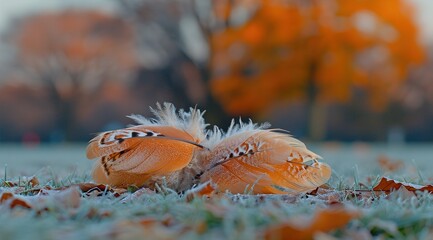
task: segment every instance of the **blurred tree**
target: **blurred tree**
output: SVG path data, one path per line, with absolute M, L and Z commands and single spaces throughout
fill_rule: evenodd
M 430 141 L 428 136 L 433 136 L 433 126 L 431 123 L 432 119 L 433 99 L 433 52 L 433 45 L 429 45 L 426 50 L 427 58 L 424 64 L 418 67 L 413 71 L 410 72 L 408 79 L 395 96 L 395 102 L 403 106 L 404 112 L 400 115 L 404 116 L 405 124 L 406 128 L 413 130 L 407 133 L 409 140 L 417 139 L 415 140 Z M 394 112 L 392 119 L 396 117 Z
M 413 71 L 409 75 L 408 79 L 405 83 L 403 87 L 400 88 L 398 93 L 395 98 L 399 101 L 408 109 L 414 110 L 433 105 L 433 80 L 432 82 L 433 75 L 432 71 L 433 67 L 433 45 L 429 45 L 426 50 L 427 58 L 424 64 L 418 67 Z
M 48 93 L 50 97 L 50 102 L 54 104 L 56 129 L 63 132 L 65 140 L 71 140 L 76 129 L 77 111 L 80 106 L 87 105 L 97 96 L 99 91 L 103 90 L 106 82 L 116 80 L 126 80 L 130 71 L 135 65 L 135 58 L 132 31 L 122 19 L 103 12 L 78 10 L 49 13 L 45 13 L 24 18 L 11 28 L 10 36 L 11 42 L 15 45 L 17 66 L 16 75 L 21 74 L 20 78 L 42 86 Z
M 423 58 L 422 49 L 417 40 L 418 33 L 411 5 L 403 0 L 358 0 L 354 1 L 332 0 L 299 0 L 271 1 L 222 1 L 215 5 L 218 11 L 219 18 L 231 23 L 235 14 L 239 14 L 229 5 L 235 2 L 244 5 L 243 10 L 252 12 L 246 21 L 236 26 L 222 28 L 210 36 L 209 43 L 213 53 L 209 58 L 213 78 L 211 82 L 213 93 L 227 111 L 233 114 L 259 115 L 265 113 L 275 102 L 293 98 L 305 98 L 308 108 L 309 132 L 310 138 L 317 140 L 325 137 L 326 103 L 332 101 L 343 102 L 352 98 L 353 89 L 365 92 L 371 107 L 377 110 L 383 109 L 390 97 L 406 78 L 408 69 L 414 64 L 420 63 Z
M 21 141 L 23 136 L 28 133 L 34 132 L 40 135 L 41 137 L 46 138 L 47 136 L 45 135 L 53 124 L 53 108 L 42 108 L 39 106 L 46 106 L 50 104 L 46 96 L 46 92 L 40 90 L 36 90 L 28 85 L 6 84 L 2 84 L 0 91 L 0 141 Z
M 234 9 L 238 7 L 244 8 L 244 4 L 223 0 L 219 1 L 211 0 L 160 0 L 156 2 L 147 0 L 121 0 L 119 5 L 125 18 L 130 22 L 137 34 L 137 50 L 142 69 L 142 76 L 147 76 L 146 72 L 160 72 L 162 80 L 161 87 L 167 88 L 174 96 L 176 105 L 186 107 L 198 105 L 207 109 L 207 118 L 210 123 L 221 125 L 227 124 L 230 120 L 220 104 L 213 96 L 209 82 L 212 77 L 211 61 L 215 52 L 212 48 L 211 40 L 214 33 L 231 27 L 231 23 L 219 17 L 221 8 L 227 6 Z M 144 77 L 141 81 L 149 81 Z

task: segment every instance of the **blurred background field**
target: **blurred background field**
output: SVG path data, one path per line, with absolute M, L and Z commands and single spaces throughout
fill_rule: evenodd
M 340 178 L 344 178 L 345 183 L 349 185 L 357 181 L 374 181 L 374 178 L 384 175 L 411 182 L 433 182 L 433 173 L 430 168 L 430 165 L 433 160 L 433 152 L 431 144 L 420 144 L 422 143 L 399 145 L 354 143 L 347 143 L 327 142 L 329 143 L 312 144 L 308 144 L 309 148 L 318 153 L 333 167 L 333 183 L 338 182 Z M 6 173 L 6 177 L 15 179 L 21 176 L 40 176 L 57 177 L 61 178 L 73 175 L 88 178 L 93 164 L 93 162 L 85 158 L 85 144 L 40 145 L 32 147 L 31 146 L 23 147 L 17 144 L 2 144 L 0 148 L 2 155 L 2 164 L 0 167 L 0 178 L 4 179 Z
M 413 158 L 422 172 L 431 160 L 433 135 L 433 31 L 431 27 L 433 4 L 430 0 L 366 0 L 362 1 L 318 0 L 124 0 L 118 1 L 27 0 L 0 2 L 0 168 L 7 163 L 10 172 L 19 174 L 19 164 L 27 166 L 23 171 L 36 171 L 49 164 L 54 168 L 68 171 L 76 167 L 85 171 L 92 165 L 84 156 L 85 144 L 95 132 L 119 128 L 132 123 L 124 116 L 133 113 L 149 116 L 149 106 L 154 106 L 156 102 L 173 102 L 178 108 L 196 107 L 207 110 L 205 117 L 208 122 L 226 129 L 232 117 L 250 118 L 257 122 L 270 122 L 272 126 L 289 130 L 294 136 L 306 141 L 338 170 L 353 169 L 354 162 L 367 169 L 382 155 L 410 163 Z

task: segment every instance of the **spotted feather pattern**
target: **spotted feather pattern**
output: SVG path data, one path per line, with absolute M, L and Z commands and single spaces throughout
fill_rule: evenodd
M 92 159 L 98 159 L 95 163 L 92 175 L 94 180 L 99 183 L 115 186 L 142 185 L 150 185 L 162 178 L 172 179 L 168 186 L 178 187 L 176 176 L 180 175 L 179 171 L 187 172 L 188 165 L 195 165 L 195 155 L 203 148 L 200 144 L 206 136 L 203 112 L 197 109 L 190 108 L 188 112 L 183 110 L 176 111 L 175 107 L 169 103 L 157 104 L 156 108 L 151 108 L 156 118 L 148 118 L 138 115 L 128 116 L 139 124 L 123 129 L 109 131 L 99 134 L 89 142 L 87 149 L 87 158 Z M 184 181 L 185 188 L 191 182 Z
M 114 132 L 109 132 L 103 133 L 103 134 L 99 141 L 99 145 L 102 146 L 107 146 L 115 144 L 121 143 L 125 140 L 130 138 L 145 137 L 153 137 L 164 136 L 163 134 L 157 133 L 147 129 L 145 129 L 141 131 L 128 130 L 124 129 L 126 130 L 118 130 Z
M 222 191 L 230 191 L 234 193 L 242 193 L 249 189 L 254 193 L 296 193 L 309 191 L 327 182 L 331 174 L 331 168 L 323 162 L 319 162 L 320 156 L 308 150 L 305 144 L 289 135 L 286 131 L 278 129 L 268 129 L 268 124 L 258 125 L 250 121 L 246 123 L 241 121 L 237 124 L 233 121 L 226 133 L 217 127 L 212 130 L 205 130 L 207 125 L 203 119 L 203 112 L 193 108 L 188 112 L 181 110 L 177 111 L 172 104 L 165 103 L 152 110 L 156 118 L 150 119 L 137 115 L 129 116 L 140 124 L 138 125 L 113 131 L 103 132 L 90 141 L 87 150 L 87 157 L 99 159 L 95 165 L 93 177 L 96 182 L 115 186 L 144 185 L 151 187 L 157 184 L 163 184 L 177 191 L 186 191 L 196 184 L 211 181 Z
M 293 138 L 289 134 L 273 130 L 257 129 L 256 130 L 240 131 L 222 139 L 210 152 L 205 159 L 208 163 L 209 168 L 204 171 L 200 174 L 201 181 L 212 181 L 222 188 L 234 192 L 242 192 L 249 186 L 254 185 L 254 192 L 261 193 L 304 192 L 313 189 L 323 184 L 329 179 L 331 171 L 328 165 L 318 162 L 319 156 L 307 149 L 303 143 Z

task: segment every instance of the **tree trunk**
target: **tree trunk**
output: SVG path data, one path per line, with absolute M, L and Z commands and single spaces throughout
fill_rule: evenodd
M 313 62 L 310 66 L 310 76 L 307 83 L 307 102 L 306 100 L 307 108 L 307 128 L 308 136 L 309 140 L 314 141 L 322 141 L 326 136 L 326 129 L 327 113 L 326 104 L 318 99 L 318 88 L 316 82 L 315 77 L 317 70 L 317 63 Z
M 73 123 L 73 108 L 71 103 L 67 101 L 62 101 L 57 103 L 56 102 L 56 107 L 57 121 L 57 125 L 58 129 L 62 132 L 64 142 L 65 141 L 69 141 L 73 140 L 73 134 L 74 130 Z
M 321 141 L 325 139 L 327 130 L 326 128 L 327 116 L 327 111 L 326 104 L 315 99 L 315 100 L 308 103 L 308 117 L 309 115 L 308 124 L 308 138 L 313 141 Z
M 71 97 L 66 98 L 62 97 L 58 89 L 56 88 L 55 83 L 56 79 L 52 76 L 48 75 L 42 75 L 41 79 L 42 79 L 44 83 L 49 94 L 50 100 L 53 104 L 56 116 L 55 124 L 58 131 L 61 131 L 62 135 L 64 141 L 69 141 L 74 140 L 75 130 L 76 130 L 75 113 L 77 106 L 77 102 L 80 97 L 79 91 L 79 87 L 76 83 L 74 86 L 74 89 L 70 90 L 73 92 Z

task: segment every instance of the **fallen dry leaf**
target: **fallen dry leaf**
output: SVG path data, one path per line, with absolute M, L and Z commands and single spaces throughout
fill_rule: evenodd
M 95 190 L 102 191 L 108 190 L 111 188 L 107 185 L 102 184 L 88 183 L 80 183 L 75 185 L 76 186 L 78 186 L 81 191 L 85 193 Z
M 2 194 L 0 198 L 0 203 L 2 203 L 15 196 L 14 195 L 14 194 L 9 192 L 6 192 L 2 193 Z
M 119 197 L 123 194 L 127 192 L 127 188 L 113 188 L 107 185 L 102 184 L 90 183 L 78 183 L 80 184 L 75 184 L 71 186 L 76 186 L 87 196 L 101 196 L 108 193 L 113 193 L 114 197 Z
M 33 187 L 37 186 L 37 184 L 38 186 L 40 182 L 39 181 L 37 177 L 35 176 L 33 176 L 29 181 L 30 185 Z
M 372 201 L 376 196 L 375 192 L 370 190 L 346 190 L 344 191 L 346 199 L 357 199 L 361 200 L 362 199 Z
M 86 215 L 87 218 L 90 219 L 99 219 L 106 218 L 112 216 L 112 212 L 107 210 L 101 210 L 97 208 L 93 207 L 91 207 L 88 211 Z
M 402 168 L 404 165 L 403 161 L 399 160 L 392 160 L 388 157 L 385 155 L 382 155 L 378 156 L 377 160 L 379 167 L 383 169 L 385 171 L 394 172 Z
M 128 195 L 122 199 L 122 203 L 124 203 L 136 200 L 137 199 L 141 196 L 145 194 L 155 194 L 155 191 L 152 190 L 148 188 L 140 188 L 133 193 Z
M 53 206 L 53 204 L 61 208 L 76 208 L 79 206 L 81 199 L 81 194 L 80 190 L 76 187 L 72 187 L 62 190 L 51 190 L 41 189 L 37 195 L 29 196 L 24 196 L 8 192 L 2 193 L 0 197 L 0 204 L 8 207 L 12 209 L 18 206 L 31 209 L 45 209 L 47 205 Z
M 203 183 L 185 192 L 185 198 L 187 202 L 190 202 L 196 197 L 208 196 L 214 194 L 216 191 L 216 185 L 209 181 L 204 183 Z
M 39 181 L 36 176 L 29 177 L 23 176 L 22 178 L 16 181 L 3 181 L 3 184 L 1 184 L 5 187 L 24 187 L 29 186 L 33 187 L 39 185 Z
M 158 224 L 159 222 L 156 218 L 146 217 L 148 218 L 143 218 L 135 222 L 141 225 L 146 227 L 151 225 Z
M 165 223 L 166 220 L 159 220 L 151 217 L 141 219 L 137 220 L 123 220 L 117 223 L 110 231 L 109 236 L 112 238 L 114 235 L 116 239 L 143 239 L 143 237 L 147 239 L 161 239 L 168 240 L 177 239 L 181 236 L 183 232 L 183 228 L 179 226 L 172 226 L 172 220 L 167 220 L 170 223 Z
M 67 189 L 53 194 L 51 196 L 55 202 L 59 204 L 59 206 L 66 208 L 75 208 L 79 207 L 81 200 L 81 194 L 80 190 L 76 187 L 71 187 Z
M 318 188 L 312 192 L 311 192 L 306 195 L 310 198 L 320 200 L 325 202 L 325 203 L 330 205 L 341 204 L 341 194 L 340 192 L 335 190 L 336 189 L 322 188 Z
M 403 187 L 395 191 L 394 191 L 388 194 L 387 197 L 388 198 L 392 199 L 394 195 L 395 196 L 398 197 L 398 198 L 407 200 L 417 196 L 416 192 L 414 191 L 410 191 Z
M 315 196 L 319 194 L 320 195 L 323 191 L 327 192 L 329 190 L 334 191 L 335 189 L 331 187 L 327 184 L 324 184 L 320 186 L 311 191 L 306 193 L 308 195 Z
M 433 185 L 420 185 L 402 182 L 391 179 L 386 177 L 382 177 L 382 178 L 378 184 L 372 189 L 375 191 L 381 191 L 389 193 L 390 192 L 394 190 L 398 190 L 399 188 L 403 187 L 407 190 L 412 192 L 419 191 L 428 191 L 429 193 L 433 193 Z
M 9 207 L 12 209 L 19 206 L 19 207 L 28 208 L 26 209 L 31 209 L 32 207 L 28 202 L 23 199 L 17 198 L 12 198 L 10 202 L 9 203 Z
M 11 181 L 4 181 L 3 184 L 5 187 L 14 187 L 18 185 L 19 184 Z
M 131 220 L 123 220 L 119 222 L 118 221 L 118 225 L 135 225 L 145 227 L 151 227 L 155 225 L 169 227 L 175 224 L 175 220 L 172 216 L 167 214 L 168 215 L 165 215 L 160 219 L 153 217 L 145 217 L 137 219 Z
M 32 195 L 39 194 L 44 194 L 50 191 L 58 191 L 58 192 L 66 190 L 70 188 L 76 187 L 87 196 L 101 196 L 107 193 L 113 193 L 117 198 L 128 190 L 127 189 L 121 188 L 112 188 L 107 185 L 91 183 L 85 183 L 73 184 L 73 185 L 56 188 L 53 189 L 52 187 L 47 185 L 45 186 L 40 186 L 39 180 L 35 177 L 33 177 L 26 181 L 26 177 L 22 182 L 25 184 L 29 184 L 32 188 L 28 189 L 29 188 L 19 188 L 18 182 L 5 182 L 8 186 L 13 187 L 14 193 L 19 194 L 28 194 Z
M 126 193 L 129 191 L 125 188 L 112 188 L 112 190 L 113 194 L 116 198 L 121 196 L 121 195 Z
M 200 185 L 194 189 L 193 188 L 194 193 L 195 193 L 201 196 L 205 195 L 209 195 L 213 194 L 216 190 L 216 185 L 209 181 L 210 182 L 206 182 Z
M 19 197 L 17 197 L 12 193 L 8 192 L 4 192 L 0 197 L 0 204 L 8 205 L 10 209 L 11 208 L 12 209 L 19 206 L 25 208 L 32 208 L 30 204 L 25 200 Z
M 208 229 L 208 224 L 204 221 L 200 221 L 202 222 L 197 223 L 194 228 L 194 231 L 198 233 L 199 234 L 204 234 Z
M 360 212 L 340 207 L 331 207 L 333 208 L 318 209 L 312 219 L 310 219 L 306 216 L 299 216 L 291 218 L 286 222 L 277 226 L 266 229 L 264 236 L 267 239 L 294 239 L 292 240 L 301 239 L 312 239 L 317 233 L 322 232 L 326 233 L 343 227 L 348 224 L 351 220 L 360 217 Z

